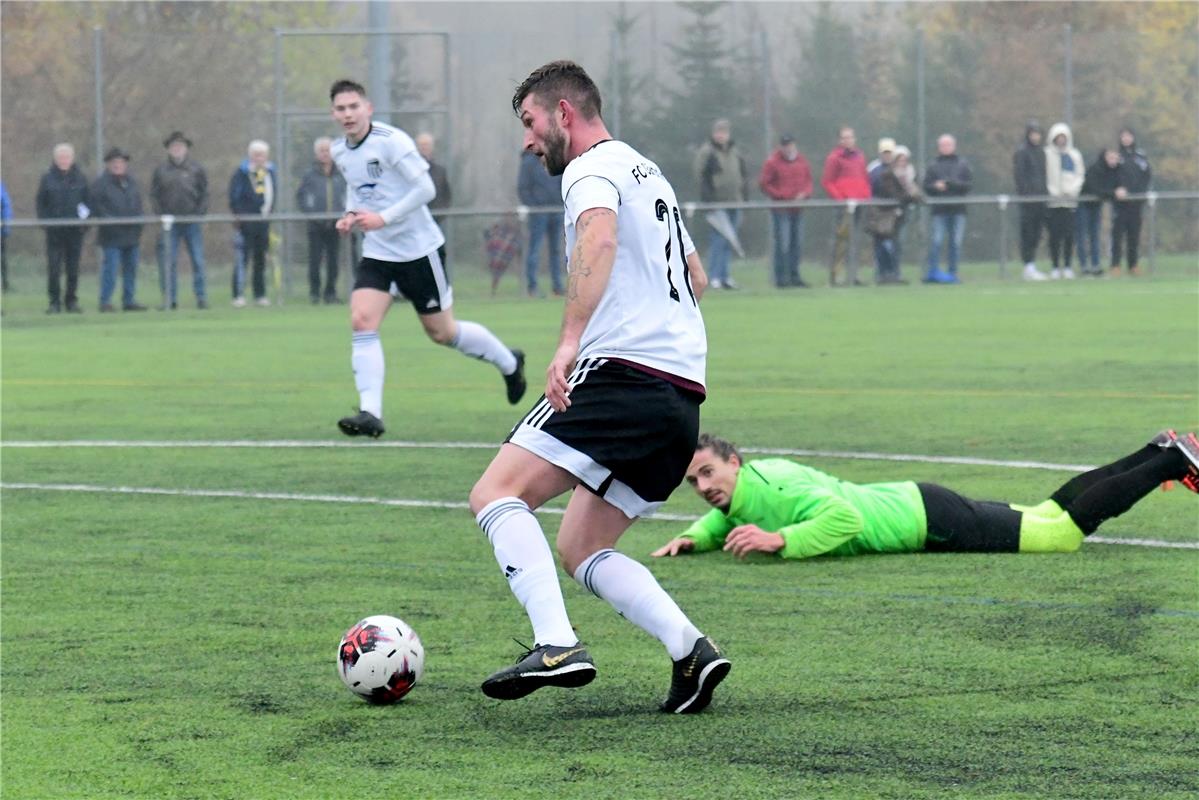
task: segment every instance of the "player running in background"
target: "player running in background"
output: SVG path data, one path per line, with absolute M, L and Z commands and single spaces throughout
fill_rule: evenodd
M 1193 433 L 1181 438 L 1165 430 L 1144 447 L 1112 463 L 1074 477 L 1040 505 L 1029 507 L 1006 503 L 974 501 L 936 484 L 906 482 L 857 485 L 785 459 L 765 459 L 745 462 L 732 443 L 708 434 L 701 435 L 685 478 L 714 509 L 651 555 L 658 557 L 723 549 L 741 557 L 757 551 L 795 559 L 824 555 L 913 552 L 1072 552 L 1106 520 L 1121 515 L 1161 483 L 1177 479 L 1193 491 L 1199 491 L 1199 441 Z
M 455 320 L 452 310 L 452 291 L 444 266 L 444 237 L 426 206 L 436 195 L 427 164 L 410 137 L 398 128 L 372 121 L 373 108 L 361 84 L 341 79 L 331 86 L 332 116 L 346 133 L 332 144 L 332 156 L 347 183 L 345 215 L 335 224 L 338 232 L 364 231 L 362 257 L 351 298 L 352 366 L 360 399 L 360 412 L 337 422 L 344 434 L 378 437 L 384 432 L 382 408 L 385 363 L 378 331 L 395 294 L 411 302 L 429 339 L 494 365 L 504 377 L 509 404 L 518 403 L 526 391 L 522 351 L 509 349 L 485 327 L 473 322 Z
M 547 685 L 578 687 L 594 679 L 595 666 L 568 619 L 551 551 L 533 510 L 566 491 L 572 493 L 556 541 L 563 568 L 592 593 L 610 603 L 621 615 L 662 642 L 674 663 L 671 686 L 661 710 L 673 713 L 701 712 L 731 665 L 711 640 L 700 632 L 644 566 L 612 548 L 637 517 L 653 512 L 681 481 L 698 436 L 699 408 L 705 393 L 706 332 L 697 302 L 706 281 L 695 247 L 682 224 L 676 194 L 657 166 L 626 144 L 612 139 L 602 119 L 599 91 L 580 65 L 560 60 L 537 69 L 518 87 L 512 104 L 525 129 L 524 148 L 540 157 L 551 175 L 562 174 L 569 275 L 559 345 L 548 368 L 545 394 L 516 426 L 470 494 L 470 504 L 514 595 L 525 608 L 533 627 L 534 646 L 513 665 L 488 677 L 481 688 L 490 698 L 515 699 Z

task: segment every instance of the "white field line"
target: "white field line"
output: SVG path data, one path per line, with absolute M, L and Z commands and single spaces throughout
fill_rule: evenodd
M 495 450 L 500 444 L 495 442 L 470 442 L 454 441 L 432 442 L 403 441 L 363 442 L 347 440 L 166 440 L 127 441 L 120 440 L 64 440 L 60 441 L 0 441 L 0 448 L 36 449 L 41 448 L 247 448 L 251 449 L 330 448 L 466 449 Z M 984 466 L 1076 472 L 1094 469 L 1094 465 L 1064 464 L 1025 460 L 1004 460 L 957 456 L 942 456 L 880 453 L 876 452 L 744 447 L 741 451 L 753 454 L 808 457 Z
M 338 495 L 226 490 L 175 489 L 150 487 L 104 486 L 85 484 L 50 484 L 15 482 L 0 482 L 0 489 L 168 496 L 200 498 L 242 499 L 373 505 L 410 508 L 429 508 L 455 510 L 468 510 L 467 502 L 401 499 Z M 1156 548 L 1199 550 L 1199 542 L 1173 542 L 1158 540 L 1090 536 L 1087 541 L 1092 543 L 1111 544 Z M 678 522 L 691 522 L 700 518 L 695 515 L 671 514 L 655 514 L 651 519 Z M 562 508 L 542 507 L 538 512 L 557 515 L 565 513 Z

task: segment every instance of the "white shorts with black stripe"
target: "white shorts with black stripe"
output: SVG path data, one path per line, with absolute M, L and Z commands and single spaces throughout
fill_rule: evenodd
M 564 412 L 555 412 L 543 395 L 529 413 L 514 427 L 507 440 L 572 473 L 586 487 L 631 518 L 653 514 L 680 483 L 693 456 L 699 430 L 700 395 L 633 367 L 603 358 L 581 359 L 568 378 L 571 404 Z
M 418 314 L 431 314 L 449 309 L 452 305 L 452 290 L 444 264 L 444 245 L 427 256 L 410 262 L 391 262 L 365 257 L 361 259 L 354 289 L 367 288 L 388 292 L 395 297 L 407 299 L 411 303 Z

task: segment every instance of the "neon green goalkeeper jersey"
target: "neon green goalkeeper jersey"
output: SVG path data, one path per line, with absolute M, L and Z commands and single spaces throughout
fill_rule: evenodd
M 923 500 L 915 482 L 883 483 L 859 485 L 839 479 L 815 469 L 783 459 L 766 459 L 744 463 L 739 471 L 728 514 L 714 508 L 680 536 L 693 540 L 696 553 L 720 548 L 733 528 L 752 523 L 766 531 L 782 534 L 785 544 L 778 554 L 785 558 L 922 551 L 928 530 Z

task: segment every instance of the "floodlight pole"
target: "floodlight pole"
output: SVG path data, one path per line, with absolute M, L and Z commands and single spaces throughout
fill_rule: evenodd
M 98 172 L 103 166 L 104 130 L 103 126 L 104 116 L 103 83 L 103 27 L 96 25 L 93 30 L 95 111 L 95 167 Z
M 1073 65 L 1072 42 L 1072 25 L 1067 23 L 1063 25 L 1064 55 L 1064 119 L 1073 131 Z

